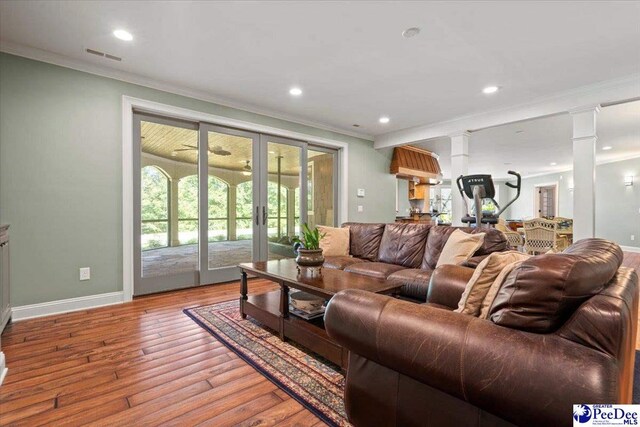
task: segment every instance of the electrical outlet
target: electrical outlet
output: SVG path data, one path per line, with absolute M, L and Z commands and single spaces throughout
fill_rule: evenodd
M 362 205 L 358 205 L 357 208 L 357 212 L 361 213 L 365 210 L 364 209 Z
M 90 267 L 79 268 L 79 280 L 82 281 L 90 280 Z
M 365 189 L 361 188 L 357 189 L 357 197 L 363 198 L 364 196 L 365 198 Z

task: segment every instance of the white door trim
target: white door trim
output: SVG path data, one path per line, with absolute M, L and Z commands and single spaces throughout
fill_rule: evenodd
M 133 246 L 133 149 L 133 109 L 149 113 L 192 121 L 203 122 L 236 128 L 259 133 L 306 141 L 312 144 L 339 149 L 340 167 L 340 200 L 338 220 L 342 223 L 347 221 L 348 205 L 348 144 L 344 142 L 293 131 L 206 113 L 123 95 L 122 100 L 122 190 L 123 270 L 123 301 L 131 301 L 133 296 L 134 273 L 133 262 L 134 251 Z
M 558 198 L 559 192 L 559 181 L 550 182 L 534 184 L 534 207 L 533 216 L 534 218 L 538 217 L 539 203 L 539 197 L 537 189 L 541 187 L 547 187 L 554 186 L 554 204 L 555 202 L 554 216 L 558 216 L 559 210 L 559 202 Z

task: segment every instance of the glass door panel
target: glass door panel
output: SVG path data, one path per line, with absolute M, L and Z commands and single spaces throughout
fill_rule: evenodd
M 311 228 L 318 225 L 323 225 L 332 227 L 336 227 L 336 197 L 337 193 L 336 189 L 337 181 L 337 153 L 333 150 L 309 147 L 308 151 L 307 172 L 307 197 L 308 223 Z
M 266 137 L 267 143 L 266 191 L 267 231 L 267 259 L 270 260 L 294 257 L 292 237 L 299 235 L 301 225 L 306 219 L 306 212 L 302 207 L 306 208 L 306 187 L 303 188 L 300 184 L 303 180 L 302 174 L 307 172 L 300 166 L 304 163 L 303 158 L 306 154 L 306 149 L 303 143 L 272 137 Z
M 257 252 L 254 236 L 254 214 L 257 204 L 254 200 L 254 180 L 259 178 L 254 177 L 254 149 L 259 139 L 258 135 L 246 132 L 209 125 L 201 124 L 202 159 L 207 159 L 201 163 L 201 176 L 207 176 L 206 186 L 202 182 L 201 197 L 202 220 L 201 271 L 201 283 L 212 283 L 237 279 L 239 275 L 236 266 L 240 263 L 253 261 Z
M 135 238 L 134 279 L 134 294 L 139 295 L 190 286 L 198 283 L 198 135 L 197 124 L 134 114 L 134 184 L 134 234 Z

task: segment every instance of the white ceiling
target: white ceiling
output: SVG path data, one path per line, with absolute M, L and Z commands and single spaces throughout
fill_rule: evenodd
M 31 1 L 0 1 L 0 42 L 6 51 L 40 49 L 66 59 L 178 87 L 227 104 L 336 129 L 374 135 L 509 106 L 597 82 L 624 77 L 640 72 L 640 2 L 356 2 L 285 2 Z M 130 44 L 113 38 L 112 31 L 117 28 L 128 29 L 135 37 Z M 122 57 L 120 63 L 85 53 L 87 47 Z M 483 95 L 480 89 L 489 84 L 501 85 L 503 90 L 492 96 Z M 417 37 L 406 39 L 401 36 L 402 31 L 415 25 L 423 30 Z M 292 98 L 287 90 L 297 84 L 305 91 L 300 98 Z M 388 115 L 392 121 L 385 126 L 377 122 L 380 115 Z
M 514 170 L 526 176 L 563 171 L 572 168 L 572 117 L 568 114 L 553 116 L 490 128 L 471 133 L 469 144 L 469 174 L 488 173 L 497 178 L 506 178 L 508 170 Z M 596 159 L 598 163 L 607 162 L 634 157 L 640 162 L 640 101 L 636 101 L 602 108 L 597 117 L 597 131 L 598 137 Z M 449 138 L 438 138 L 414 145 L 434 152 L 440 155 L 440 163 L 445 179 L 451 178 L 450 161 L 451 152 Z M 606 146 L 612 146 L 611 150 L 605 151 L 601 149 Z M 552 162 L 558 163 L 552 166 Z

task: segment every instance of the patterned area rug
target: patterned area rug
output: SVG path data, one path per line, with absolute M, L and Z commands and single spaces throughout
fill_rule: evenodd
M 184 309 L 185 313 L 262 374 L 316 415 L 331 426 L 350 426 L 346 418 L 343 399 L 344 383 L 344 376 L 335 365 L 307 351 L 291 342 L 283 342 L 275 333 L 249 318 L 242 320 L 239 311 L 239 302 L 235 300 L 191 309 Z

